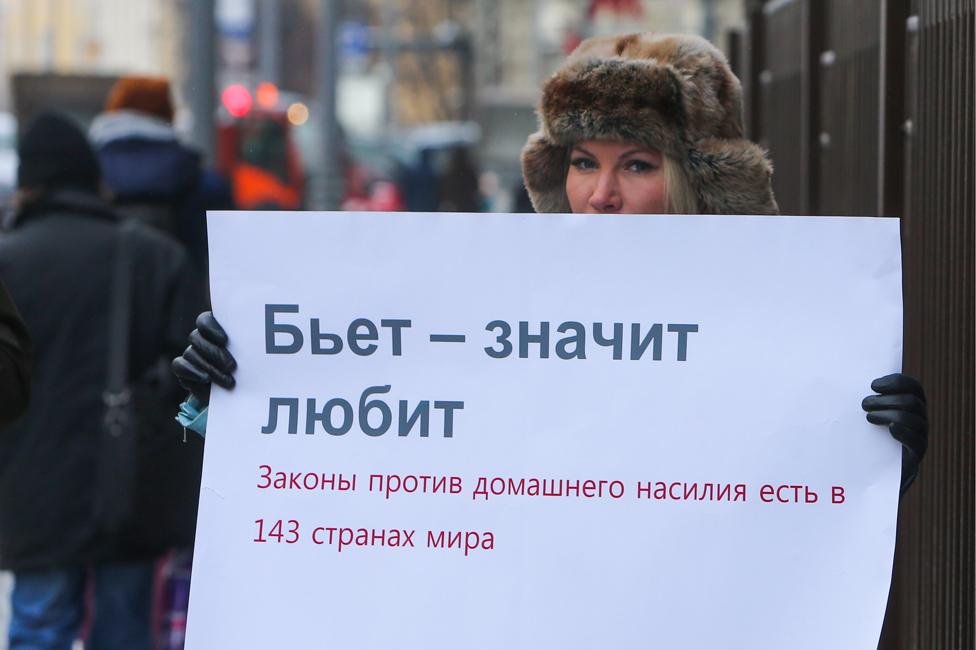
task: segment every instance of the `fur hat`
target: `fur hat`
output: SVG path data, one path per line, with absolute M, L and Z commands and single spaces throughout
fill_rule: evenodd
M 544 85 L 539 109 L 540 130 L 530 136 L 522 151 L 522 167 L 525 184 L 537 212 L 571 212 L 565 188 L 571 145 L 584 139 L 602 139 L 633 141 L 663 152 L 682 166 L 696 195 L 700 214 L 774 214 L 778 211 L 770 185 L 772 166 L 763 149 L 743 138 L 741 87 L 721 52 L 698 36 L 647 33 L 595 38 L 584 40 Z
M 105 107 L 106 111 L 131 110 L 149 114 L 168 122 L 173 120 L 173 108 L 171 99 L 169 82 L 164 77 L 138 76 L 126 76 L 118 80 L 111 89 Z

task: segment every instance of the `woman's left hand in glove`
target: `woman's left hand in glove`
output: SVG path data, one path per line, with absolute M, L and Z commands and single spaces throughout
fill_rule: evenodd
M 886 425 L 892 435 L 903 447 L 901 491 L 903 495 L 918 473 L 920 463 L 926 452 L 928 441 L 928 423 L 926 397 L 920 382 L 911 376 L 900 373 L 895 373 L 874 380 L 871 385 L 871 389 L 879 394 L 867 396 L 862 402 L 862 407 L 867 413 L 867 420 L 873 424 Z

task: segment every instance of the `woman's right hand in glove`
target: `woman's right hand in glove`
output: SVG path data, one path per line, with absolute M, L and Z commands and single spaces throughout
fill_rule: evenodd
M 196 321 L 196 327 L 189 336 L 189 345 L 184 352 L 173 360 L 172 368 L 180 384 L 204 405 L 209 404 L 210 390 L 212 382 L 228 390 L 235 385 L 233 373 L 237 366 L 236 361 L 227 349 L 228 337 L 211 312 L 207 311 L 200 314 Z

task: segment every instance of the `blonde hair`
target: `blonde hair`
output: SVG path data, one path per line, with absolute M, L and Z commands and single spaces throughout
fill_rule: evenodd
M 699 214 L 697 197 L 692 187 L 688 177 L 680 162 L 666 154 L 662 153 L 663 163 L 663 170 L 665 175 L 667 206 L 669 214 Z

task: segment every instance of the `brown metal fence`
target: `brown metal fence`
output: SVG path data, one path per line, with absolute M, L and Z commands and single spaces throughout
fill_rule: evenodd
M 921 476 L 902 502 L 891 596 L 880 647 L 886 649 L 936 650 L 973 648 L 976 581 L 974 497 L 974 289 L 974 214 L 976 210 L 976 162 L 974 158 L 974 81 L 976 0 L 754 0 L 748 3 L 751 31 L 741 40 L 746 51 L 740 58 L 751 136 L 769 148 L 775 166 L 774 189 L 784 214 L 902 215 L 905 307 L 905 370 L 920 377 L 930 395 L 931 443 Z
M 843 0 L 827 0 L 821 3 L 826 28 L 823 35 L 823 48 L 817 58 L 818 69 L 814 79 L 821 89 L 819 111 L 822 118 L 817 140 L 816 164 L 819 168 L 818 213 L 834 215 L 872 215 L 881 212 L 876 189 L 879 181 L 878 157 L 879 149 L 881 46 L 880 3 Z
M 764 25 L 766 59 L 757 79 L 760 86 L 758 105 L 763 118 L 757 140 L 775 153 L 773 187 L 783 214 L 803 214 L 816 211 L 812 195 L 816 182 L 812 151 L 814 134 L 820 129 L 816 119 L 815 85 L 811 81 L 813 72 L 811 40 L 819 40 L 819 30 L 815 29 L 818 0 L 778 0 L 765 5 L 760 15 Z

